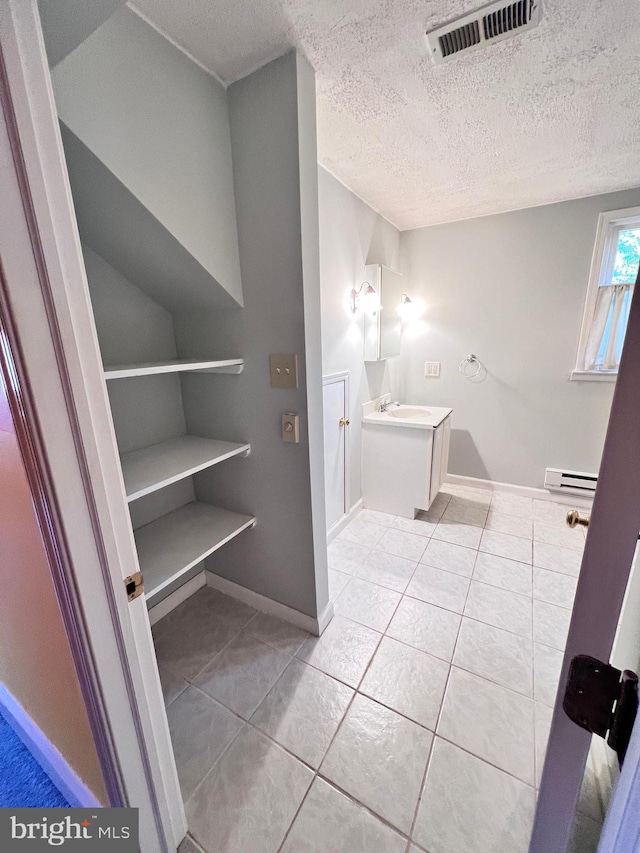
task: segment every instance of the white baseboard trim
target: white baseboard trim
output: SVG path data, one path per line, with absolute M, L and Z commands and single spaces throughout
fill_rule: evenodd
M 333 617 L 333 606 L 331 602 L 317 618 L 312 617 L 274 600 L 253 591 L 209 571 L 205 571 L 207 585 L 236 599 L 260 611 L 288 622 L 316 636 L 320 636 Z
M 334 607 L 333 602 L 329 602 L 317 619 L 318 627 L 317 632 L 310 632 L 317 636 L 321 636 L 322 634 L 333 618 L 334 614 Z
M 546 489 L 524 486 L 453 474 L 447 474 L 446 482 L 464 487 L 492 490 L 530 497 L 535 499 L 564 504 L 572 506 L 588 507 L 592 506 L 592 498 L 587 498 L 583 496 L 550 491 Z
M 26 712 L 4 684 L 0 683 L 0 713 L 11 727 L 46 774 L 72 807 L 100 808 L 101 804 L 68 763 L 57 749 L 47 738 Z
M 361 498 L 352 506 L 350 510 L 331 526 L 327 532 L 327 545 L 331 542 L 363 508 L 363 499 Z
M 205 571 L 203 570 L 157 604 L 149 609 L 149 619 L 152 626 L 179 605 L 185 601 L 201 588 L 206 585 Z

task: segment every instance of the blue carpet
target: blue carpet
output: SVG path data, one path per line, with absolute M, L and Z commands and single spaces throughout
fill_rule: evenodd
M 0 807 L 32 807 L 37 808 L 70 807 L 68 803 L 3 717 L 0 714 Z

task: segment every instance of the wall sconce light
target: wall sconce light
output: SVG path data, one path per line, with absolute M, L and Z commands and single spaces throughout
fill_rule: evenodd
M 379 297 L 376 291 L 369 282 L 363 282 L 358 289 L 352 288 L 350 295 L 350 305 L 351 311 L 354 315 L 361 306 L 368 314 L 374 314 L 381 309 Z
M 401 298 L 401 302 L 399 308 L 399 312 L 402 318 L 406 320 L 411 319 L 414 315 L 416 310 L 416 306 L 412 299 L 408 295 L 403 293 Z

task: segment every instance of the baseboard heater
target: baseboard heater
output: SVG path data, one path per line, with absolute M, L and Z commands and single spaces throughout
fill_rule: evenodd
M 544 485 L 546 489 L 553 491 L 559 491 L 574 494 L 579 494 L 587 496 L 592 496 L 595 491 L 597 483 L 597 476 L 595 475 L 582 472 L 569 471 L 553 468 L 546 468 L 545 475 Z

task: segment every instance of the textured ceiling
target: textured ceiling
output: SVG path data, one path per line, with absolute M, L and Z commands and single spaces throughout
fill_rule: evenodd
M 636 0 L 543 0 L 543 19 L 536 29 L 435 67 L 427 54 L 424 32 L 484 4 L 469 0 L 136 0 L 135 7 L 227 84 L 239 78 L 295 45 L 304 53 L 317 71 L 319 161 L 377 210 L 402 229 L 514 209 L 640 185 L 640 3 Z

